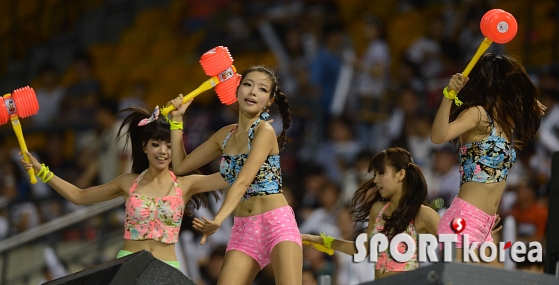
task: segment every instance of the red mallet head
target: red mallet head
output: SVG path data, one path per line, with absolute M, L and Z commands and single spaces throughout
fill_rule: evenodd
M 492 41 L 500 44 L 504 44 L 508 42 L 514 38 L 517 32 L 518 28 L 516 20 L 511 14 L 505 11 L 498 9 L 492 9 L 485 14 L 482 19 L 480 23 L 480 28 L 484 36 L 488 37 Z
M 222 103 L 229 105 L 236 102 L 236 88 L 240 81 L 240 75 L 237 74 L 235 68 L 232 64 L 234 60 L 229 52 L 227 47 L 219 46 L 210 50 L 202 55 L 200 62 L 205 73 L 209 76 L 217 76 L 220 82 L 215 88 L 216 93 Z
M 233 59 L 229 52 L 227 47 L 219 46 L 208 51 L 202 55 L 199 61 L 206 75 L 211 76 L 215 76 L 221 73 L 228 68 L 233 64 Z
M 236 95 L 236 91 L 241 79 L 241 75 L 234 73 L 233 77 L 219 84 L 215 87 L 215 91 L 219 98 L 221 103 L 227 105 L 231 105 L 237 101 Z
M 22 118 L 28 117 L 36 114 L 39 110 L 39 106 L 34 90 L 28 86 L 20 88 L 13 91 L 11 95 L 4 96 L 3 100 L 0 100 L 0 124 L 3 124 L 7 122 L 10 116 L 15 115 Z

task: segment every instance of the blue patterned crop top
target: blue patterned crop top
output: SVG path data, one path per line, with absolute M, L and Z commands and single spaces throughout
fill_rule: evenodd
M 461 144 L 459 149 L 460 161 L 460 165 L 461 185 L 467 182 L 494 183 L 502 181 L 507 179 L 508 170 L 512 167 L 516 160 L 516 152 L 513 148 L 511 143 L 507 141 L 502 137 L 498 135 L 495 127 L 489 114 L 487 114 L 491 128 L 491 134 L 485 139 L 478 142 L 470 142 Z
M 264 196 L 266 195 L 282 193 L 282 178 L 280 164 L 280 158 L 278 154 L 268 156 L 260 168 L 251 184 L 246 191 L 241 201 L 247 200 L 252 196 Z M 223 153 L 220 165 L 220 172 L 223 178 L 231 185 L 232 185 L 241 171 L 242 167 L 246 162 L 249 154 L 228 155 Z M 248 138 L 248 150 L 250 151 L 255 129 L 261 119 L 267 119 L 270 114 L 263 112 L 257 120 L 253 123 L 249 129 Z M 232 134 L 236 129 L 238 127 L 234 127 L 227 135 L 222 145 L 223 151 Z

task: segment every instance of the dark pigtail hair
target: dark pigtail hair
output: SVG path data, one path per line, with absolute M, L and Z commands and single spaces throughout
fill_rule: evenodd
M 292 120 L 291 117 L 291 112 L 289 109 L 289 103 L 285 94 L 279 90 L 278 77 L 274 71 L 262 65 L 255 65 L 257 66 L 252 66 L 244 71 L 242 75 L 242 78 L 246 77 L 246 75 L 252 72 L 261 72 L 267 74 L 273 82 L 273 86 L 271 86 L 271 92 L 270 96 L 274 99 L 274 103 L 276 103 L 281 116 L 282 116 L 282 132 L 277 138 L 279 149 L 281 150 L 292 140 L 286 136 L 286 131 L 290 126 Z
M 403 183 L 404 192 L 397 207 L 390 216 L 383 214 L 383 218 L 385 221 L 384 227 L 382 232 L 390 239 L 396 235 L 405 231 L 408 226 L 414 219 L 417 215 L 422 205 L 427 205 L 426 201 L 427 193 L 427 185 L 423 173 L 419 167 L 413 163 L 411 155 L 407 150 L 400 148 L 390 148 L 378 153 L 371 159 L 368 171 L 377 174 L 382 174 L 388 166 L 392 167 L 395 172 L 404 169 L 406 173 Z M 377 191 L 374 178 L 364 183 L 355 193 L 350 204 L 350 213 L 355 221 L 365 223 L 369 221 L 370 210 L 375 203 L 379 201 L 387 201 Z
M 127 139 L 125 149 L 130 141 L 132 149 L 132 167 L 131 172 L 139 174 L 149 167 L 149 162 L 147 156 L 143 151 L 144 147 L 150 139 L 168 142 L 171 140 L 170 125 L 161 115 L 155 120 L 143 126 L 137 126 L 140 121 L 151 116 L 151 112 L 141 108 L 127 108 L 118 112 L 121 113 L 129 113 L 122 123 L 117 134 L 117 139 L 122 139 L 125 135 Z M 184 214 L 189 216 L 193 216 L 193 209 L 197 209 L 209 206 L 209 200 L 206 193 L 200 193 L 192 196 L 190 200 L 186 202 L 186 206 Z M 216 190 L 208 193 L 213 196 L 217 201 L 219 197 Z M 194 174 L 201 174 L 196 170 L 179 176 L 184 176 Z M 127 129 L 124 130 L 127 125 Z M 172 164 L 170 168 L 172 169 Z
M 278 105 L 278 109 L 282 117 L 282 133 L 277 137 L 278 141 L 279 149 L 282 150 L 284 146 L 292 140 L 286 136 L 286 131 L 290 126 L 292 120 L 291 117 L 291 112 L 289 108 L 289 103 L 285 94 L 281 91 L 279 87 L 276 82 L 274 98 L 274 102 Z

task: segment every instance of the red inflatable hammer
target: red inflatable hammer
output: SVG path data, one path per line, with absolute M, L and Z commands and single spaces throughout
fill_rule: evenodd
M 39 109 L 39 105 L 34 90 L 28 86 L 14 90 L 11 94 L 7 94 L 3 96 L 3 100 L 0 100 L 0 124 L 5 124 L 9 119 L 11 122 L 16 135 L 23 155 L 26 162 L 30 162 L 29 158 L 26 153 L 27 151 L 27 147 L 24 139 L 19 117 L 24 118 L 36 114 Z M 34 169 L 31 168 L 27 171 L 29 175 L 31 184 L 35 184 L 37 180 L 34 173 Z

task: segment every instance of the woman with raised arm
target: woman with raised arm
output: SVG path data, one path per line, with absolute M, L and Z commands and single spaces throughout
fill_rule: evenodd
M 441 219 L 438 229 L 438 234 L 455 234 L 451 227 L 452 220 L 460 217 L 466 220 L 466 229 L 459 233 L 456 258 L 462 260 L 463 246 L 469 246 L 473 242 L 481 243 L 492 241 L 491 230 L 495 222 L 497 209 L 505 187 L 508 171 L 516 161 L 516 151 L 521 149 L 537 132 L 545 108 L 537 99 L 537 90 L 522 65 L 512 57 L 488 53 L 481 56 L 470 73 L 470 78 L 466 78 L 461 74 L 453 75 L 448 85 L 443 91 L 446 98 L 443 98 L 433 123 L 431 137 L 433 143 L 441 144 L 450 141 L 459 144 L 459 159 L 461 180 L 459 193 Z M 468 245 L 463 245 L 463 236 L 468 236 Z M 456 91 L 457 96 L 452 96 L 451 90 Z
M 213 220 L 194 219 L 194 227 L 204 233 L 201 244 L 205 242 L 206 237 L 214 233 L 226 217 L 234 213 L 234 225 L 219 279 L 217 284 L 251 284 L 258 272 L 268 264 L 272 264 L 277 285 L 302 284 L 302 259 L 301 236 L 295 220 L 293 211 L 282 194 L 282 181 L 279 152 L 288 141 L 285 132 L 291 122 L 289 107 L 285 94 L 280 91 L 276 74 L 271 70 L 263 66 L 254 66 L 244 72 L 236 93 L 239 106 L 239 114 L 238 123 L 222 128 L 187 156 L 182 141 L 182 132 L 172 131 L 172 143 L 174 166 L 179 173 L 187 172 L 206 164 L 221 156 L 220 173 L 231 186 L 219 211 Z M 265 121 L 268 116 L 266 109 L 274 103 L 277 104 L 283 123 L 283 130 L 278 138 L 271 125 Z M 182 116 L 190 103 L 182 104 L 182 95 L 170 102 L 178 109 L 171 113 L 172 121 L 182 121 Z
M 19 160 L 25 169 L 34 168 L 38 177 L 75 205 L 88 205 L 106 201 L 123 196 L 125 200 L 124 245 L 116 257 L 119 258 L 143 250 L 149 251 L 157 258 L 176 268 L 181 269 L 175 253 L 175 244 L 178 240 L 183 214 L 192 215 L 192 209 L 207 205 L 207 197 L 202 193 L 227 187 L 228 183 L 217 173 L 208 176 L 200 175 L 176 176 L 170 166 L 172 156 L 170 142 L 172 129 L 182 129 L 182 124 L 170 125 L 159 113 L 158 107 L 151 115 L 148 110 L 131 108 L 122 111 L 131 112 L 122 123 L 118 136 L 127 124 L 128 128 L 125 134 L 131 141 L 133 162 L 131 173 L 122 174 L 109 183 L 84 189 L 80 189 L 55 175 L 28 152 L 31 163 Z

